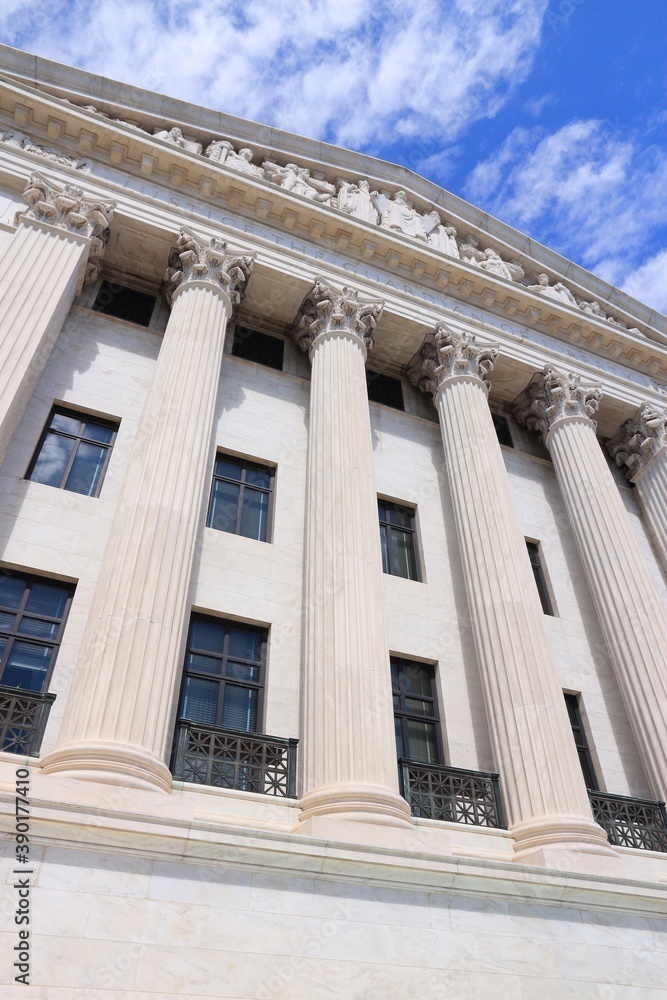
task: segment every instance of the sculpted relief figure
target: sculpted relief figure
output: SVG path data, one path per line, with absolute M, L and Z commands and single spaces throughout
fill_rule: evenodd
M 303 197 L 325 204 L 330 204 L 332 199 L 335 195 L 335 187 L 324 179 L 312 177 L 308 168 L 300 167 L 294 163 L 289 163 L 282 167 L 270 161 L 265 161 L 263 165 L 265 176 L 285 190 L 290 191 Z
M 472 234 L 468 234 L 465 241 L 460 246 L 460 257 L 467 263 L 479 266 L 484 259 L 484 255 L 479 249 L 479 245 L 478 241 Z
M 379 213 L 374 203 L 373 196 L 369 189 L 369 184 L 367 180 L 363 179 L 355 183 L 339 180 L 339 187 L 337 207 L 340 211 L 367 222 L 377 225 L 379 221 Z
M 173 144 L 179 147 L 195 153 L 202 153 L 202 145 L 194 140 L 185 138 L 180 127 L 173 127 L 168 130 L 155 130 L 153 136 Z
M 606 320 L 607 318 L 606 314 L 601 307 L 597 300 L 589 301 L 576 298 L 576 302 L 578 306 L 583 312 L 601 319 Z
M 567 287 L 560 282 L 555 283 L 553 286 L 549 285 L 549 279 L 546 273 L 542 273 L 538 275 L 538 284 L 534 285 L 529 285 L 528 289 L 533 291 L 543 296 L 552 298 L 576 307 L 577 303 L 573 295 Z
M 391 200 L 386 194 L 375 192 L 371 195 L 380 215 L 380 225 L 393 230 L 402 232 L 407 235 L 425 242 L 427 238 L 427 234 L 422 217 L 408 200 L 405 191 L 399 190 Z
M 246 147 L 240 149 L 237 154 L 230 142 L 225 140 L 215 140 L 210 143 L 205 152 L 206 156 L 213 161 L 254 177 L 264 178 L 264 172 L 261 167 L 253 163 L 253 151 Z
M 434 210 L 423 218 L 427 228 L 430 220 L 433 224 L 427 234 L 427 241 L 430 246 L 439 251 L 449 256 L 456 257 L 460 257 L 457 241 L 456 242 L 457 231 L 454 226 L 445 225 L 438 212 Z
M 513 278 L 512 272 L 509 266 L 501 257 L 496 250 L 489 248 L 483 252 L 483 258 L 479 263 L 480 267 L 488 272 L 511 281 Z

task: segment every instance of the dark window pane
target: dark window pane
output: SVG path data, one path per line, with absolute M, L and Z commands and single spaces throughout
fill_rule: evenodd
M 366 377 L 369 400 L 383 404 L 400 410 L 404 410 L 404 405 L 401 380 L 382 374 L 366 368 Z
M 284 341 L 244 327 L 236 326 L 232 351 L 232 355 L 279 370 L 283 369 Z
M 432 697 L 432 668 L 410 663 L 402 666 L 396 670 L 396 677 L 394 685 L 396 689 L 407 694 L 422 695 L 426 697 Z
M 507 418 L 499 414 L 492 413 L 493 422 L 497 437 L 500 444 L 513 448 L 513 442 Z
M 195 653 L 188 654 L 187 665 L 188 669 L 195 672 L 201 672 L 213 674 L 220 674 L 223 660 Z
M 544 572 L 539 544 L 534 542 L 526 541 L 527 548 L 530 559 L 534 577 L 543 612 L 544 613 L 553 617 L 554 613 L 549 594 L 546 581 L 546 577 Z
M 115 433 L 115 428 L 91 422 L 88 422 L 83 433 L 83 437 L 107 444 L 111 442 Z
M 18 609 L 25 592 L 25 580 L 18 577 L 4 576 L 0 576 L 0 605 L 9 608 Z
M 397 751 L 397 755 L 399 758 L 406 757 L 403 736 L 402 720 L 395 716 L 395 732 Z
M 71 591 L 67 588 L 38 583 L 33 583 L 30 590 L 30 595 L 26 604 L 26 611 L 36 614 L 52 617 L 62 617 Z
M 53 414 L 50 426 L 52 429 L 76 436 L 80 434 L 83 424 L 80 418 L 57 412 Z
M 108 449 L 91 444 L 80 442 L 75 458 L 65 484 L 67 490 L 90 496 L 96 495 L 98 486 L 103 469 Z
M 413 526 L 414 514 L 412 509 L 403 507 L 394 506 L 386 508 L 386 520 L 391 524 L 401 528 L 411 529 Z
M 49 667 L 53 651 L 51 647 L 46 647 L 27 642 L 15 641 L 10 652 L 1 682 L 11 687 L 18 687 L 28 690 L 37 691 L 41 690 Z
M 222 623 L 218 623 L 202 619 L 194 619 L 191 626 L 190 639 L 190 648 L 222 654 L 225 631 L 225 627 Z
M 246 487 L 244 495 L 240 531 L 241 535 L 262 541 L 266 540 L 269 502 L 269 494 L 252 489 Z
M 38 458 L 33 468 L 30 478 L 34 481 L 47 485 L 60 487 L 71 455 L 76 445 L 76 440 L 49 433 L 44 441 Z
M 249 467 L 247 467 L 246 470 L 245 482 L 250 485 L 257 486 L 265 489 L 269 489 L 271 484 L 271 475 L 267 470 Z
M 209 526 L 218 530 L 235 532 L 240 490 L 240 486 L 220 480 L 214 480 L 209 522 Z
M 388 574 L 390 573 L 389 550 L 388 528 L 381 524 L 380 529 L 381 544 L 382 556 L 383 572 Z
M 418 699 L 406 697 L 405 702 L 405 708 L 407 712 L 416 715 L 431 716 L 433 713 L 433 704 L 429 701 L 425 701 Z
M 58 636 L 58 631 L 60 627 L 60 623 L 50 622 L 40 619 L 35 619 L 24 616 L 22 616 L 19 632 L 24 635 L 28 635 L 39 638 L 55 640 Z
M 252 630 L 232 627 L 229 631 L 229 653 L 230 657 L 239 658 L 248 660 L 259 661 L 261 650 L 261 643 L 262 637 L 259 632 Z
M 148 326 L 156 300 L 155 296 L 140 292 L 112 282 L 103 281 L 93 306 L 93 310 L 145 326 Z
M 413 545 L 413 536 L 398 530 L 391 531 L 391 556 L 392 574 L 409 579 L 416 579 L 416 568 Z
M 182 703 L 181 716 L 196 722 L 215 724 L 217 701 L 219 686 L 216 682 L 211 682 L 197 678 L 186 677 Z
M 439 759 L 435 723 L 422 722 L 408 718 L 407 722 L 408 744 L 408 757 L 412 760 L 424 763 L 438 763 Z
M 258 690 L 227 684 L 225 690 L 222 718 L 222 726 L 230 728 L 248 731 L 256 731 Z
M 4 612 L 0 612 L 0 629 L 9 631 L 13 630 L 16 619 L 16 615 L 10 613 Z
M 242 477 L 243 463 L 233 461 L 225 458 L 218 458 L 216 462 L 215 475 L 225 478 L 240 481 Z
M 226 671 L 226 677 L 231 679 L 255 682 L 259 681 L 259 666 L 252 665 L 233 661 L 228 661 Z

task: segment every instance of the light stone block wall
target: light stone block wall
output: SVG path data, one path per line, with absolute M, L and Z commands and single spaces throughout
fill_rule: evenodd
M 199 864 L 50 846 L 34 854 L 31 997 L 40 1000 L 161 1000 L 168 998 L 243 998 L 247 1000 L 435 1000 L 488 1000 L 489 995 L 509 1000 L 600 1000 L 664 1000 L 667 959 L 667 918 L 597 907 L 592 889 L 590 905 L 540 901 L 521 894 L 514 897 L 493 894 L 489 885 L 487 895 L 424 886 L 413 888 L 368 883 L 343 876 L 333 878 L 237 868 L 217 862 Z M 12 952 L 15 934 L 0 933 L 0 983 L 13 983 Z M 5 1000 L 17 1000 L 26 994 L 18 984 L 3 987 Z M 11 905 L 12 886 L 3 885 L 2 913 Z M 2 882 L 12 881 L 7 857 L 2 864 Z M 372 878 L 372 868 L 358 874 Z

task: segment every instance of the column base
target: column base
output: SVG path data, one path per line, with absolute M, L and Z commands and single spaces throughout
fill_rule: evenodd
M 304 795 L 300 801 L 301 813 L 299 819 L 301 825 L 314 819 L 325 817 L 334 817 L 338 820 L 372 823 L 387 826 L 396 826 L 403 829 L 411 823 L 411 814 L 409 804 L 397 793 L 388 788 L 380 786 L 347 783 L 322 786 Z
M 90 742 L 70 744 L 57 748 L 41 759 L 42 774 L 60 774 L 84 780 L 135 788 L 145 791 L 160 791 L 171 793 L 173 776 L 162 760 L 147 750 L 118 743 Z
M 561 856 L 564 852 L 594 854 L 618 857 L 617 853 L 609 843 L 605 832 L 594 820 L 579 816 L 558 816 L 542 817 L 521 822 L 509 828 L 509 832 L 515 841 L 514 856 L 515 860 L 527 863 L 545 863 L 551 854 Z

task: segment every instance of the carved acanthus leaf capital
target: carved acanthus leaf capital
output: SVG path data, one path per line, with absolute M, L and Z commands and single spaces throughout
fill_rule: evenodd
M 323 279 L 318 277 L 312 290 L 304 301 L 293 327 L 293 338 L 303 351 L 309 351 L 316 337 L 324 333 L 347 333 L 358 337 L 369 350 L 373 345 L 373 331 L 382 314 L 383 302 L 360 302 L 356 290 L 344 287 L 340 291 L 327 284 Z
M 33 173 L 23 193 L 23 197 L 29 207 L 24 213 L 17 213 L 16 221 L 17 225 L 22 216 L 89 239 L 90 243 L 84 281 L 95 281 L 101 269 L 104 251 L 109 235 L 109 226 L 113 218 L 116 201 L 102 202 L 85 201 L 82 189 L 67 183 L 62 191 L 58 191 L 40 173 Z
M 517 420 L 538 433 L 544 441 L 550 428 L 556 421 L 566 418 L 583 418 L 592 419 L 598 408 L 602 391 L 598 384 L 582 384 L 581 377 L 571 372 L 564 374 L 547 364 L 538 379 L 530 384 L 526 391 L 528 403 L 524 401 L 515 407 L 513 413 Z
M 646 401 L 634 417 L 624 422 L 618 435 L 608 443 L 608 450 L 619 467 L 625 467 L 627 478 L 632 479 L 660 452 L 667 449 L 667 411 L 652 403 Z
M 245 286 L 253 267 L 254 261 L 253 256 L 234 256 L 227 253 L 227 244 L 222 238 L 212 237 L 208 243 L 197 238 L 187 228 L 182 228 L 177 243 L 176 251 L 172 258 L 173 266 L 169 267 L 165 275 L 165 290 L 167 299 L 170 305 L 177 289 L 190 282 L 208 282 L 226 293 L 233 305 L 238 305 L 245 290 Z
M 433 342 L 425 345 L 421 350 L 419 360 L 413 367 L 409 377 L 413 384 L 426 393 L 436 393 L 442 383 L 449 379 L 465 376 L 479 379 L 488 390 L 491 386 L 488 377 L 493 368 L 500 349 L 494 344 L 482 345 L 478 344 L 475 335 L 467 330 L 461 333 L 450 330 L 442 320 L 436 325 Z

